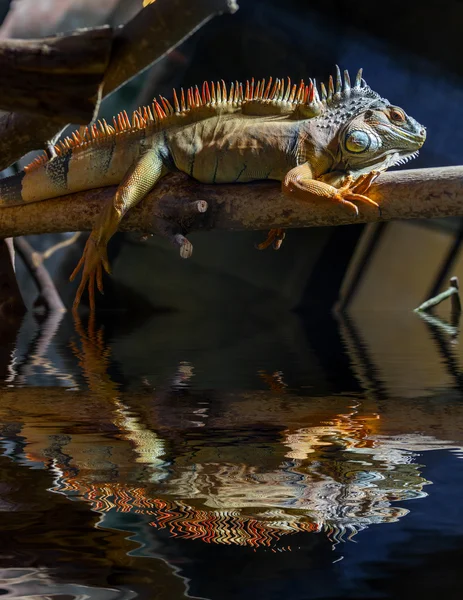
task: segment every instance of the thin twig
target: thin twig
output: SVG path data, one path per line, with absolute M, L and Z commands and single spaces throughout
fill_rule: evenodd
M 440 318 L 428 313 L 424 311 L 415 311 L 420 317 L 434 329 L 438 329 L 447 335 L 453 340 L 457 341 L 459 330 L 458 324 L 453 325 Z
M 38 264 L 42 264 L 46 260 L 50 258 L 55 252 L 71 245 L 75 243 L 80 236 L 82 232 L 77 231 L 73 233 L 70 237 L 50 247 L 43 252 L 39 252 L 35 251 L 33 257 L 34 261 Z
M 423 303 L 417 308 L 416 307 L 415 312 L 420 312 L 427 311 L 431 309 L 439 304 L 447 298 L 451 298 L 452 306 L 452 312 L 457 314 L 461 313 L 461 305 L 459 295 L 459 286 L 457 277 L 452 277 L 450 280 L 450 287 L 443 292 L 429 299 Z
M 5 317 L 16 316 L 21 316 L 27 311 L 15 276 L 13 239 L 0 239 L 0 321 L 5 322 Z
M 73 376 L 64 372 L 61 365 L 47 356 L 50 345 L 53 341 L 64 315 L 64 311 L 48 311 L 43 320 L 40 321 L 40 326 L 37 330 L 35 337 L 31 339 L 27 352 L 25 353 L 23 361 L 19 363 L 13 381 L 17 384 L 27 384 L 33 376 L 39 373 L 49 376 L 55 376 L 62 381 L 66 381 L 67 387 L 77 387 L 77 383 Z
M 34 257 L 34 250 L 30 244 L 22 237 L 15 238 L 15 247 L 17 251 L 35 282 L 39 291 L 39 296 L 33 306 L 44 306 L 46 312 L 55 312 L 53 311 L 65 312 L 66 309 L 46 268 L 40 264 L 36 264 Z
M 451 295 L 451 311 L 453 315 L 461 315 L 461 303 L 459 293 Z M 459 285 L 458 278 L 454 276 L 450 280 L 450 286 L 459 290 Z

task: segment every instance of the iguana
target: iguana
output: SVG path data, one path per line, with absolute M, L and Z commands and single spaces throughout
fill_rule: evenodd
M 330 76 L 327 86 L 311 80 L 293 86 L 290 80 L 249 81 L 244 84 L 204 83 L 201 90 L 196 86 L 173 96 L 173 106 L 164 96 L 154 100 L 152 106 L 137 109 L 130 120 L 125 112 L 120 113 L 110 125 L 103 120 L 65 138 L 54 147 L 55 156 L 51 158 L 46 154 L 36 159 L 19 174 L 0 181 L 0 206 L 39 201 L 82 190 L 119 184 L 114 198 L 106 204 L 97 218 L 80 260 L 70 279 L 83 267 L 82 277 L 73 306 L 77 309 L 83 292 L 88 284 L 91 310 L 95 305 L 95 284 L 102 293 L 102 267 L 110 274 L 106 247 L 126 212 L 142 200 L 158 181 L 169 172 L 179 170 L 204 183 L 243 183 L 263 179 L 280 180 L 289 201 L 324 200 L 336 201 L 357 212 L 356 200 L 379 206 L 365 194 L 378 172 L 416 156 L 426 137 L 425 128 L 398 107 L 392 105 L 367 85 L 360 69 L 352 86 L 347 70 L 343 76 L 337 66 L 335 80 Z M 281 243 L 284 231 L 276 228 L 261 247 Z

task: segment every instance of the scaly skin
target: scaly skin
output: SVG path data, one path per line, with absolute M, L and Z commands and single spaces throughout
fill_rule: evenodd
M 204 183 L 244 183 L 261 179 L 281 180 L 283 192 L 296 201 L 328 200 L 338 202 L 359 213 L 355 201 L 378 205 L 365 195 L 375 176 L 390 166 L 404 162 L 415 156 L 426 139 L 425 129 L 401 109 L 392 105 L 367 86 L 359 72 L 352 87 L 346 70 L 343 79 L 337 67 L 336 84 L 330 76 L 327 90 L 322 83 L 319 90 L 314 82 L 292 86 L 284 81 L 247 83 L 245 88 L 236 82 L 227 90 L 225 84 L 204 84 L 201 95 L 198 88 L 188 90 L 186 102 L 182 91 L 180 103 L 174 91 L 174 108 L 164 97 L 154 101 L 152 107 L 134 111 L 131 123 L 125 113 L 120 113 L 111 127 L 104 121 L 66 139 L 55 147 L 57 156 L 49 160 L 45 157 L 35 160 L 22 174 L 0 181 L 0 206 L 43 200 L 82 190 L 118 184 L 117 193 L 97 218 L 81 259 L 70 279 L 82 268 L 82 278 L 73 307 L 77 309 L 83 292 L 88 285 L 91 311 L 95 306 L 95 284 L 102 292 L 102 271 L 110 272 L 106 248 L 125 213 L 134 206 L 169 172 L 179 170 Z M 274 229 L 259 247 L 280 246 L 284 236 L 284 230 Z

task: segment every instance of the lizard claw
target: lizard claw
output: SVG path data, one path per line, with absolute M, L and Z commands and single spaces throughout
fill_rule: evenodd
M 341 195 L 339 195 L 339 198 L 338 198 L 341 203 L 353 209 L 357 217 L 359 216 L 359 210 L 357 206 L 352 202 L 348 200 L 344 197 Z
M 377 178 L 382 172 L 378 170 L 374 170 L 364 174 L 357 178 L 354 184 L 350 188 L 352 192 L 360 194 L 365 194 L 369 190 L 371 186 Z
M 376 207 L 381 217 L 382 215 L 381 208 L 377 202 L 365 195 L 371 186 L 373 182 L 381 172 L 376 170 L 362 175 L 354 181 L 353 177 L 350 174 L 346 179 L 344 185 L 339 188 L 336 197 L 337 200 L 351 207 L 355 210 L 357 216 L 359 216 L 358 206 L 352 201 L 363 202 Z
M 273 246 L 274 250 L 279 250 L 283 242 L 286 235 L 285 230 L 283 229 L 278 229 L 277 232 L 276 238 L 274 241 Z
M 273 249 L 278 250 L 281 246 L 285 237 L 285 233 L 284 229 L 278 228 L 276 229 L 271 229 L 269 232 L 265 241 L 258 244 L 256 244 L 256 248 L 260 250 L 264 250 L 273 244 Z
M 70 281 L 73 281 L 82 268 L 82 276 L 73 305 L 73 311 L 76 315 L 83 293 L 88 285 L 90 312 L 94 313 L 96 305 L 95 302 L 95 285 L 101 294 L 103 294 L 103 269 L 110 274 L 110 268 L 107 256 L 106 248 L 98 247 L 91 234 L 86 243 L 82 256 L 70 277 Z

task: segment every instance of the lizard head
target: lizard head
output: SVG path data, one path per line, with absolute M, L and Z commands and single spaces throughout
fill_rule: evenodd
M 328 85 L 320 84 L 320 95 L 316 89 L 312 105 L 308 107 L 318 112 L 313 121 L 321 135 L 335 133 L 331 139 L 334 162 L 333 170 L 338 169 L 352 171 L 359 174 L 373 170 L 384 170 L 391 166 L 405 163 L 417 155 L 426 138 L 426 129 L 414 119 L 406 114 L 402 108 L 392 105 L 369 87 L 362 76 L 362 68 L 358 72 L 353 86 L 347 70 L 343 75 L 337 66 L 335 78 L 330 77 Z
M 426 129 L 414 119 L 406 114 L 402 108 L 380 101 L 371 105 L 365 110 L 358 114 L 341 129 L 339 138 L 340 150 L 342 156 L 341 160 L 348 169 L 357 172 L 369 171 L 374 169 L 382 170 L 394 165 L 403 164 L 412 158 L 416 157 L 426 138 Z

